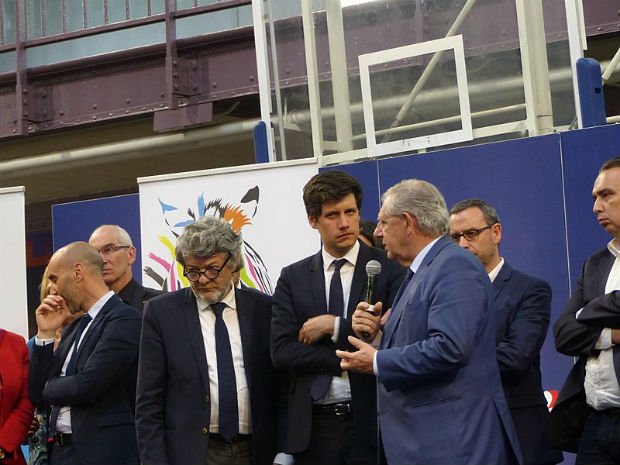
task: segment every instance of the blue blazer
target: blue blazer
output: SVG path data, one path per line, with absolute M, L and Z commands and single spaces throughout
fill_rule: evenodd
M 321 251 L 283 269 L 274 293 L 271 348 L 273 361 L 276 367 L 291 372 L 288 399 L 288 423 L 293 426 L 288 430 L 286 452 L 298 453 L 307 449 L 311 438 L 312 410 L 313 401 L 310 394 L 311 385 L 317 375 L 322 374 L 341 375 L 340 360 L 335 353 L 335 349 L 351 350 L 347 337 L 353 334 L 351 317 L 358 303 L 364 299 L 366 284 L 365 265 L 370 260 L 378 260 L 382 265 L 382 271 L 377 280 L 375 301 L 382 301 L 384 311 L 391 305 L 406 270 L 388 259 L 384 251 L 361 243 L 352 281 L 346 319 L 342 317 L 337 343 L 333 343 L 330 337 L 311 345 L 298 342 L 298 332 L 307 319 L 326 313 L 327 307 L 322 255 Z M 376 424 L 376 380 L 374 376 L 350 372 L 349 377 L 355 426 L 355 438 L 370 448 L 369 455 L 375 454 L 377 445 Z
M 396 303 L 386 325 L 377 359 L 379 390 L 379 428 L 386 458 L 389 465 L 439 465 L 456 464 L 503 465 L 521 462 L 519 447 L 501 385 L 495 352 L 495 329 L 491 283 L 479 260 L 444 236 L 435 243 Z
M 30 385 L 30 397 L 36 405 L 49 405 L 70 406 L 73 437 L 73 442 L 81 463 L 96 465 L 139 465 L 135 433 L 134 406 L 141 318 L 138 312 L 121 301 L 118 296 L 112 295 L 91 324 L 80 345 L 75 375 L 60 377 L 61 370 L 70 348 L 74 342 L 78 319 L 66 328 L 57 350 L 53 352 L 53 344 L 34 346 L 31 356 Z
M 563 460 L 562 452 L 551 448 L 547 439 L 547 428 L 549 413 L 541 382 L 540 361 L 540 351 L 546 336 L 550 318 L 551 304 L 551 288 L 547 282 L 514 269 L 505 261 L 493 284 L 495 301 L 495 313 L 497 356 L 499 368 L 505 395 L 509 406 L 523 455 L 524 463 L 531 465 L 556 463 Z
M 136 425 L 142 465 L 201 465 L 205 463 L 209 444 L 209 431 L 211 407 L 208 364 L 195 296 L 189 287 L 149 299 L 145 305 L 140 355 L 136 407 Z M 284 404 L 278 400 L 284 397 L 285 387 L 279 387 L 269 354 L 271 310 L 272 301 L 270 296 L 251 289 L 235 289 L 235 293 L 245 371 L 249 390 L 252 427 L 253 465 L 271 465 L 276 453 L 277 421 L 285 416 Z

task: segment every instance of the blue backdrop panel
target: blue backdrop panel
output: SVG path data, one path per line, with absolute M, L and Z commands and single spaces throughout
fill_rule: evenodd
M 52 205 L 52 221 L 53 247 L 54 251 L 67 244 L 76 241 L 88 241 L 93 230 L 103 224 L 117 224 L 124 228 L 130 235 L 137 250 L 137 258 L 132 267 L 133 275 L 137 281 L 141 283 L 141 246 L 139 200 L 139 194 L 129 194 L 120 196 L 62 204 Z
M 615 156 L 620 156 L 620 125 L 607 126 L 568 132 L 561 134 L 566 204 L 566 219 L 568 235 L 568 244 L 571 284 L 572 289 L 576 284 L 577 278 L 584 260 L 595 251 L 605 246 L 611 237 L 598 225 L 593 210 L 592 190 L 594 181 L 603 162 Z
M 479 197 L 488 201 L 496 207 L 502 220 L 503 230 L 501 253 L 515 268 L 542 278 L 549 282 L 553 289 L 552 322 L 560 314 L 569 296 L 567 255 L 564 241 L 565 235 L 563 212 L 564 204 L 561 171 L 560 139 L 557 134 L 543 137 L 531 138 L 394 158 L 379 161 L 379 181 L 381 193 L 401 179 L 418 178 L 430 181 L 437 186 L 444 195 L 449 208 L 458 201 L 470 197 Z M 543 387 L 548 390 L 559 390 L 570 367 L 570 359 L 555 353 L 552 336 L 548 334 L 542 353 Z
M 377 215 L 380 205 L 378 174 L 378 162 L 373 160 L 332 167 L 321 168 L 319 171 L 340 170 L 345 171 L 353 176 L 359 181 L 363 188 L 364 195 L 361 212 L 361 218 L 365 220 L 376 221 Z

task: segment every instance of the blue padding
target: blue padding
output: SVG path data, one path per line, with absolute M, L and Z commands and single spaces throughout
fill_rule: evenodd
M 259 121 L 255 126 L 253 130 L 254 145 L 255 155 L 255 159 L 256 163 L 265 163 L 269 162 L 269 155 L 267 139 L 267 127 L 265 121 Z
M 580 99 L 582 122 L 584 128 L 606 125 L 606 116 L 601 73 L 600 63 L 592 58 L 580 58 L 577 62 L 576 69 L 577 67 L 578 86 Z

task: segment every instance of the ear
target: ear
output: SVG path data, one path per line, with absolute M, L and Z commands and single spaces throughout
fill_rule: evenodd
M 307 216 L 309 225 L 314 229 L 317 229 L 318 227 L 318 220 L 310 215 Z
M 405 221 L 406 225 L 406 229 L 411 232 L 417 229 L 417 219 L 409 213 L 405 212 L 406 213 L 402 213 L 402 215 Z
M 84 278 L 84 271 L 85 273 L 84 266 L 80 263 L 76 263 L 74 266 L 72 274 L 73 280 L 77 283 L 81 282 Z
M 501 224 L 497 223 L 498 224 L 494 224 L 491 228 L 492 239 L 495 245 L 499 244 L 501 240 L 502 232 Z
M 129 265 L 131 265 L 135 262 L 136 258 L 137 252 L 134 246 L 132 246 L 127 249 L 128 255 L 128 261 Z

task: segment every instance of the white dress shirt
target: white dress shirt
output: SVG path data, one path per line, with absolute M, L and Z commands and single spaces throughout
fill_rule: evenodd
M 230 291 L 221 301 L 227 306 L 223 312 L 223 319 L 229 335 L 236 381 L 239 421 L 239 434 L 252 434 L 249 390 L 245 370 L 239 322 L 234 289 L 234 285 Z M 215 314 L 209 305 L 200 297 L 196 296 L 201 328 L 208 366 L 211 408 L 210 429 L 212 433 L 219 433 L 219 397 L 218 382 L 217 359 L 215 343 Z

